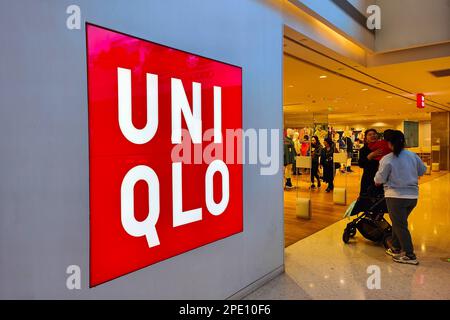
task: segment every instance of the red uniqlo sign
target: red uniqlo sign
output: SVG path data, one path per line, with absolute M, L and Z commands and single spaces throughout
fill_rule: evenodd
M 198 247 L 243 231 L 242 182 L 242 164 L 225 162 L 227 154 L 238 154 L 239 144 L 214 154 L 212 161 L 182 161 L 175 156 L 181 146 L 189 146 L 180 153 L 183 159 L 190 159 L 189 154 L 208 153 L 212 147 L 224 147 L 226 130 L 242 130 L 242 73 L 241 68 L 96 26 L 86 24 L 87 45 L 89 124 L 90 199 L 90 285 L 94 286 Z M 184 131 L 192 141 L 186 144 Z M 208 128 L 212 134 L 207 137 Z

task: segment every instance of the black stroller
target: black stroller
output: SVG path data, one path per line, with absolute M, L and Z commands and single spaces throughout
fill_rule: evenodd
M 356 235 L 356 229 L 367 239 L 377 243 L 383 244 L 386 249 L 390 247 L 392 236 L 392 227 L 383 217 L 387 211 L 387 207 L 382 188 L 369 188 L 367 195 L 361 195 L 357 200 L 351 212 L 350 216 L 357 215 L 355 219 L 348 223 L 344 231 L 342 239 L 344 243 L 348 243 L 350 239 Z

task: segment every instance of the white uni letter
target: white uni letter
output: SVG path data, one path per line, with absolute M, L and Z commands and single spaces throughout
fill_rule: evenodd
M 132 110 L 131 77 L 131 70 L 122 68 L 117 68 L 118 82 L 118 106 L 119 126 L 124 136 L 131 142 L 137 144 L 144 144 L 151 140 L 155 134 L 158 126 L 158 76 L 156 75 L 147 73 L 146 79 L 147 83 L 147 123 L 143 129 L 137 129 L 132 122 Z
M 222 112 L 221 114 L 222 108 L 221 87 L 215 86 L 214 87 L 214 139 L 214 143 L 222 143 Z
M 181 143 L 181 114 L 182 112 L 186 122 L 188 130 L 192 138 L 193 144 L 200 144 L 202 140 L 201 102 L 201 84 L 196 82 L 192 82 L 192 90 L 193 108 L 192 112 L 181 80 L 176 78 L 171 78 L 171 100 L 172 122 L 172 134 L 171 139 L 173 144 L 177 144 Z

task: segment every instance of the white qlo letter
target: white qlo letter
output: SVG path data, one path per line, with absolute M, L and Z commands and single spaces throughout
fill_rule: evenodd
M 129 235 L 136 237 L 146 236 L 149 248 L 159 245 L 160 243 L 156 229 L 156 224 L 158 220 L 160 211 L 159 194 L 159 181 L 155 172 L 150 168 L 142 164 L 131 169 L 124 177 L 121 188 L 121 218 L 122 226 Z M 137 221 L 135 217 L 134 204 L 134 185 L 140 180 L 145 181 L 148 185 L 148 202 L 149 211 L 147 217 L 144 221 Z

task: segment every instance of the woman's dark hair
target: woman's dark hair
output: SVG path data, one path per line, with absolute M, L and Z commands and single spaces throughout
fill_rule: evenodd
M 394 155 L 398 157 L 400 153 L 401 153 L 405 146 L 405 139 L 404 135 L 401 131 L 397 130 L 390 130 L 386 136 L 384 137 L 386 141 L 391 143 L 393 147 L 393 151 Z
M 383 134 L 383 139 L 387 141 L 387 139 L 392 133 L 396 131 L 397 130 L 390 129 L 388 129 L 384 131 Z
M 364 133 L 364 143 L 367 143 L 367 135 L 369 132 L 373 132 L 379 136 L 379 134 L 377 130 L 373 128 L 369 128 L 371 129 L 367 129 Z
M 328 137 L 324 139 L 324 143 L 325 141 L 331 148 L 333 145 L 333 140 L 329 137 Z
M 311 138 L 311 145 L 312 143 L 312 139 L 314 138 L 316 142 L 316 145 L 319 145 L 320 143 L 319 138 L 315 135 L 314 134 Z
M 309 135 L 304 135 L 303 139 L 304 137 L 304 140 L 309 141 Z

